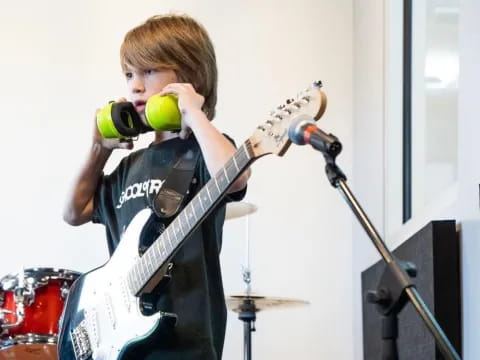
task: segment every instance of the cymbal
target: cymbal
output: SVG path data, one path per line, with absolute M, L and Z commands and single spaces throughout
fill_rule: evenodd
M 250 301 L 254 302 L 256 312 L 273 308 L 279 308 L 294 307 L 307 305 L 310 303 L 304 300 L 288 298 L 276 297 L 269 297 L 257 295 L 249 294 L 251 295 L 243 294 L 238 295 L 233 295 L 226 298 L 227 307 L 231 310 L 238 313 L 241 311 L 241 307 L 244 301 Z
M 226 211 L 226 215 L 225 220 L 241 217 L 250 214 L 254 212 L 258 209 L 256 205 L 246 202 L 232 202 L 227 204 Z

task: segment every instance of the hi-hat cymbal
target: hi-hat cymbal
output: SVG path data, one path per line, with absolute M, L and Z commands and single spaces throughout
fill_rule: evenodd
M 226 211 L 226 215 L 225 220 L 241 217 L 252 213 L 256 211 L 258 207 L 253 204 L 246 202 L 232 202 L 227 204 Z
M 227 307 L 231 310 L 238 313 L 242 311 L 242 306 L 245 301 L 254 303 L 256 312 L 273 308 L 286 307 L 292 307 L 308 305 L 310 303 L 304 300 L 287 298 L 275 297 L 269 297 L 257 295 L 249 294 L 241 294 L 239 295 L 233 295 L 226 298 Z

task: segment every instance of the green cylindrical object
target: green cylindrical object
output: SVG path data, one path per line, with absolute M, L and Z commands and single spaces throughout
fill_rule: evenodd
M 114 124 L 111 114 L 111 110 L 114 103 L 112 102 L 100 110 L 98 112 L 96 116 L 97 127 L 102 137 L 107 138 L 123 138 L 123 136 L 119 133 Z
M 145 116 L 148 123 L 154 130 L 163 131 L 179 130 L 181 127 L 181 114 L 179 109 L 177 96 L 171 94 L 166 96 L 154 95 L 148 99 L 145 109 Z

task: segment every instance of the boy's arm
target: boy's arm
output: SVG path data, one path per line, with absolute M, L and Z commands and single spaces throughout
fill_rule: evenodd
M 192 130 L 199 144 L 209 172 L 211 176 L 215 175 L 235 153 L 236 149 L 232 143 L 215 127 L 212 124 L 201 110 L 196 111 L 189 114 L 189 115 L 196 118 L 192 123 Z M 251 172 L 250 167 L 232 184 L 227 193 L 233 193 L 244 189 L 250 176 Z
M 72 188 L 67 198 L 63 214 L 63 219 L 69 224 L 75 226 L 81 225 L 92 220 L 94 198 L 97 185 L 102 174 L 104 166 L 112 151 L 103 147 L 98 143 L 94 143 L 92 146 L 87 158 L 79 173 L 74 181 Z
M 67 198 L 63 213 L 63 219 L 69 224 L 75 226 L 81 225 L 92 220 L 95 193 L 105 165 L 113 150 L 117 148 L 131 149 L 133 145 L 131 141 L 122 142 L 118 139 L 104 139 L 99 132 L 95 121 L 92 145 L 86 160 L 74 181 L 70 192 L 67 196 Z M 123 97 L 117 101 L 126 101 Z
M 178 95 L 178 105 L 182 114 L 182 130 L 179 137 L 186 138 L 190 128 L 194 134 L 199 144 L 208 170 L 211 176 L 214 176 L 236 152 L 236 150 L 232 143 L 220 132 L 215 128 L 206 116 L 201 109 L 204 101 L 203 96 L 197 93 L 191 84 L 175 83 L 166 86 L 159 95 L 165 95 L 171 93 Z M 245 188 L 251 172 L 249 167 L 232 185 L 229 189 L 227 193 L 233 193 Z

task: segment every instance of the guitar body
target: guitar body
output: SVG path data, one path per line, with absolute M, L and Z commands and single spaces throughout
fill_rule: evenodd
M 123 359 L 138 346 L 149 342 L 158 327 L 162 325 L 163 314 L 159 313 L 147 316 L 142 313 L 140 299 L 129 292 L 126 283 L 126 278 L 122 276 L 127 268 L 133 265 L 138 259 L 138 241 L 141 230 L 151 214 L 150 210 L 146 209 L 138 213 L 129 225 L 113 255 L 105 265 L 81 276 L 70 289 L 61 327 L 61 335 L 58 342 L 59 360 L 105 359 Z

